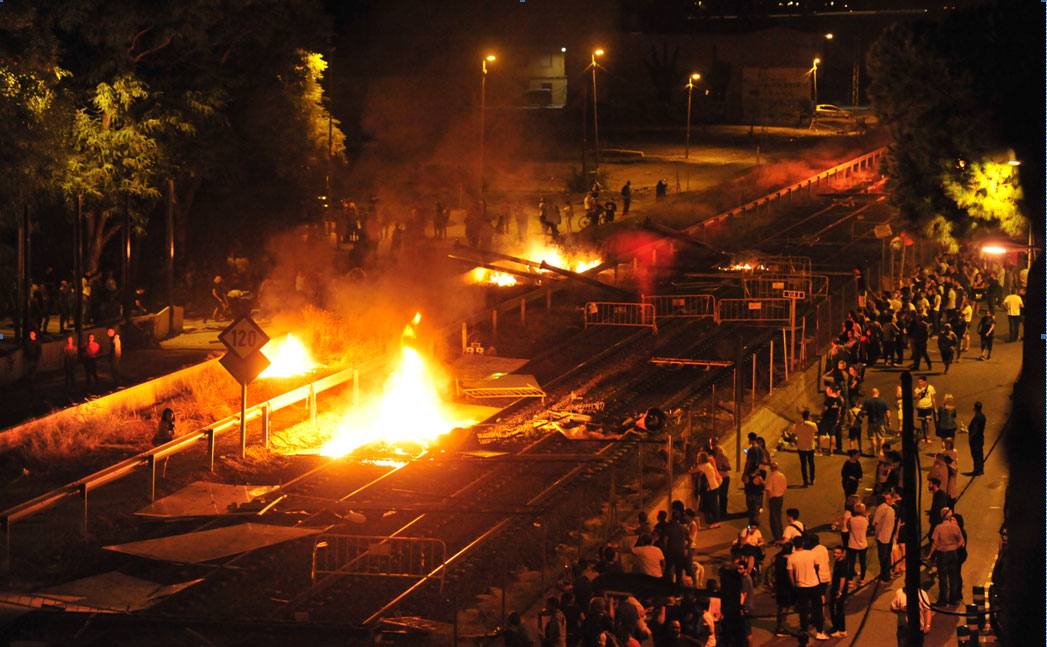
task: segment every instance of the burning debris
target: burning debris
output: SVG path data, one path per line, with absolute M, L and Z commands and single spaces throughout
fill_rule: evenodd
M 527 246 L 513 250 L 515 261 L 507 259 L 514 257 L 504 257 L 498 263 L 506 264 L 515 262 L 526 266 L 523 270 L 504 267 L 504 271 L 499 271 L 499 264 L 477 267 L 466 275 L 467 282 L 474 284 L 482 284 L 508 287 L 518 285 L 528 274 L 537 280 L 553 276 L 552 272 L 541 267 L 543 263 L 547 265 L 577 273 L 583 273 L 602 264 L 603 259 L 596 253 L 580 250 L 567 250 L 557 245 L 540 240 L 531 240 Z
M 439 386 L 447 381 L 436 368 L 414 345 L 416 341 L 416 328 L 422 319 L 419 312 L 405 328 L 401 338 L 401 353 L 396 367 L 386 380 L 380 392 L 349 411 L 338 425 L 329 441 L 320 450 L 324 455 L 336 457 L 345 455 L 363 446 L 372 445 L 408 446 L 424 448 L 454 429 L 473 425 L 478 421 L 456 419 L 454 408 L 442 398 Z

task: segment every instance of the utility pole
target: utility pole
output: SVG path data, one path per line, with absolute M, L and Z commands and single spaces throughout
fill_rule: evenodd
M 598 111 L 597 74 L 597 57 L 603 56 L 605 52 L 602 48 L 597 48 L 592 53 L 591 60 L 592 82 L 592 99 L 593 115 L 594 137 L 594 184 L 598 178 L 600 158 L 599 129 L 598 131 Z
M 694 83 L 701 78 L 701 75 L 697 73 L 692 73 L 690 76 L 686 87 L 688 91 L 687 116 L 685 143 L 685 159 L 689 159 L 689 152 L 692 116 L 692 98 Z
M 83 324 L 83 290 L 82 286 L 83 266 L 83 233 L 82 229 L 83 195 L 77 193 L 75 207 L 74 244 L 74 283 L 73 288 L 75 295 L 75 307 L 74 320 L 77 346 L 81 345 Z
M 130 321 L 134 290 L 132 286 L 131 273 L 131 258 L 132 240 L 130 206 L 130 196 L 125 196 L 123 215 L 123 244 L 121 281 L 123 288 L 123 298 L 122 315 L 125 322 Z
M 496 61 L 496 56 L 492 55 L 485 56 L 482 60 L 481 94 L 480 115 L 480 171 L 479 175 L 480 185 L 480 195 L 482 199 L 486 193 L 485 168 L 486 159 L 485 154 L 485 134 L 486 94 L 486 84 L 488 72 L 488 68 L 487 63 Z
M 173 178 L 167 178 L 167 203 L 165 223 L 164 271 L 166 299 L 169 310 L 169 334 L 173 333 L 174 323 L 174 268 L 175 250 L 174 246 L 175 192 L 175 182 Z
M 736 470 L 741 474 L 742 466 L 742 443 L 741 434 L 742 430 L 740 409 L 740 405 L 742 401 L 743 392 L 741 372 L 737 369 L 742 366 L 744 347 L 741 336 L 736 338 L 736 350 L 735 369 L 733 373 L 734 381 L 734 421 L 736 441 L 735 443 L 736 455 Z M 756 393 L 754 388 L 752 396 L 755 401 Z
M 31 281 L 30 276 L 30 244 L 31 238 L 30 227 L 29 207 L 26 203 L 17 230 L 17 258 L 16 262 L 17 284 L 17 302 L 15 328 L 16 341 L 20 343 L 28 334 L 28 330 L 32 327 L 29 322 Z
M 902 476 L 904 484 L 903 501 L 903 521 L 907 529 L 905 540 L 906 552 L 906 570 L 904 587 L 907 601 L 906 612 L 909 631 L 907 645 L 911 647 L 919 647 L 923 645 L 923 636 L 920 619 L 920 577 L 921 573 L 920 550 L 921 531 L 920 514 L 917 505 L 917 448 L 914 431 L 913 410 L 913 390 L 912 373 L 906 370 L 901 377 L 902 399 L 902 451 L 903 455 Z

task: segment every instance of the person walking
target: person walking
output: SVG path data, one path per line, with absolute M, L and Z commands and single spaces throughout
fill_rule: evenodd
M 984 309 L 983 313 L 978 325 L 977 330 L 980 340 L 980 360 L 990 360 L 995 333 L 995 320 L 990 309 Z
M 863 471 L 862 466 L 859 460 L 859 452 L 853 449 L 848 451 L 848 458 L 843 464 L 841 471 L 841 484 L 845 499 L 857 493 L 859 487 L 863 477 Z
M 627 180 L 621 189 L 620 194 L 622 198 L 623 205 L 622 212 L 623 217 L 629 214 L 632 196 L 631 180 Z
M 927 432 L 931 421 L 934 415 L 936 390 L 933 385 L 929 384 L 926 376 L 920 375 L 917 379 L 917 383 L 914 389 L 914 407 L 916 411 L 916 417 L 920 424 L 920 431 L 923 438 L 923 442 L 930 442 Z
M 856 560 L 860 568 L 858 575 L 857 585 L 861 586 L 864 582 L 867 572 L 867 555 L 868 547 L 867 538 L 869 522 L 866 512 L 866 508 L 863 503 L 859 502 L 854 505 L 854 511 L 848 522 L 848 531 L 847 558 L 850 563 L 850 570 L 854 573 L 854 565 Z
M 890 417 L 890 410 L 886 402 L 882 399 L 879 389 L 874 387 L 870 390 L 870 395 L 862 402 L 862 415 L 866 418 L 867 434 L 871 445 L 873 457 L 879 456 L 881 447 Z
M 758 520 L 761 509 L 765 491 L 765 486 L 766 470 L 760 469 L 753 473 L 745 483 L 744 488 L 747 510 L 747 515 L 751 522 Z
M 780 468 L 777 462 L 771 462 L 770 471 L 765 482 L 765 491 L 767 496 L 768 518 L 773 540 L 777 542 L 782 540 L 783 536 L 782 514 L 784 502 L 784 496 L 787 490 L 787 478 Z
M 1009 323 L 1008 338 L 1008 342 L 1014 342 L 1018 340 L 1024 304 L 1021 296 L 1016 293 L 1015 288 L 1012 288 L 1011 292 L 1003 300 L 1002 305 L 1007 314 Z
M 849 559 L 843 546 L 835 546 L 832 553 L 834 559 L 828 597 L 832 632 L 828 635 L 835 638 L 845 638 L 847 634 L 845 625 L 846 607 L 846 601 L 848 596 L 849 584 L 854 575 L 853 562 Z
M 794 424 L 792 432 L 796 439 L 796 445 L 799 456 L 803 488 L 815 483 L 815 465 L 814 461 L 815 447 L 815 437 L 818 430 L 817 426 L 810 418 L 810 410 L 804 409 L 801 414 L 802 420 Z
M 944 373 L 948 373 L 951 364 L 954 360 L 959 342 L 957 335 L 952 331 L 952 327 L 948 322 L 942 325 L 942 332 L 939 334 L 937 342 L 944 368 Z
M 982 411 L 982 402 L 976 401 L 973 406 L 974 412 L 973 416 L 967 426 L 968 440 L 970 452 L 972 459 L 972 471 L 966 473 L 966 475 L 973 476 L 978 476 L 984 474 L 984 441 L 986 418 Z
M 877 544 L 877 553 L 879 568 L 879 578 L 881 582 L 889 582 L 892 578 L 892 562 L 891 558 L 895 536 L 896 516 L 894 505 L 895 499 L 893 492 L 885 492 L 881 497 L 881 502 L 876 508 L 873 515 L 872 523 Z
M 920 369 L 921 361 L 925 359 L 928 371 L 932 369 L 932 363 L 927 351 L 927 346 L 931 331 L 930 326 L 922 315 L 917 315 L 910 328 L 909 334 L 912 346 L 912 355 L 913 363 L 909 370 L 915 371 Z
M 937 606 L 954 606 L 962 600 L 962 590 L 960 556 L 960 549 L 965 547 L 966 543 L 961 530 L 957 523 L 952 518 L 952 511 L 946 507 L 942 512 L 942 522 L 935 527 L 931 535 L 931 547 L 928 557 L 928 562 L 937 557 L 936 562 L 939 588 Z

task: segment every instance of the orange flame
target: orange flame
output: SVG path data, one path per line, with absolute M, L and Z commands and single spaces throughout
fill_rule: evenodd
M 556 246 L 540 240 L 532 240 L 527 248 L 520 256 L 536 262 L 545 262 L 550 265 L 578 273 L 584 272 L 601 264 L 602 260 L 598 255 L 579 251 L 573 252 L 568 252 Z
M 425 448 L 445 434 L 458 427 L 465 427 L 475 424 L 475 420 L 456 420 L 450 407 L 445 404 L 436 385 L 440 383 L 438 372 L 431 367 L 420 351 L 409 343 L 417 338 L 415 328 L 422 319 L 419 312 L 406 327 L 401 338 L 401 356 L 396 367 L 386 380 L 381 391 L 347 413 L 331 438 L 321 449 L 322 454 L 335 457 L 342 456 L 364 446 L 378 444 L 397 446 L 409 445 Z
M 272 362 L 258 377 L 263 378 L 286 378 L 305 374 L 319 367 L 318 363 L 313 359 L 307 347 L 292 333 L 280 338 L 271 339 L 260 351 Z
M 502 287 L 510 287 L 518 284 L 518 280 L 516 276 L 505 272 L 500 272 L 481 267 L 477 267 L 470 271 L 468 275 L 469 282 L 476 284 L 490 284 Z

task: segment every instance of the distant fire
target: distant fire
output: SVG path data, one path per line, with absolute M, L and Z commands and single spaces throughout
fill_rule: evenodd
M 532 240 L 525 252 L 521 253 L 522 257 L 535 262 L 545 262 L 550 265 L 578 273 L 584 272 L 601 264 L 602 260 L 598 255 L 581 251 L 566 251 L 559 247 L 537 240 Z
M 271 363 L 258 377 L 263 378 L 284 378 L 307 374 L 320 366 L 312 357 L 306 346 L 293 333 L 286 336 L 270 340 L 261 350 Z
M 477 267 L 468 273 L 468 279 L 470 283 L 479 284 L 489 284 L 501 287 L 508 287 L 517 285 L 519 281 L 516 276 L 505 272 L 501 272 L 482 267 Z
M 722 271 L 764 271 L 768 268 L 761 264 L 755 264 L 748 262 L 738 263 L 718 267 Z
M 335 457 L 345 455 L 363 446 L 381 444 L 397 447 L 407 446 L 424 448 L 455 428 L 472 426 L 476 420 L 456 420 L 451 407 L 444 402 L 438 389 L 439 376 L 419 350 L 413 346 L 416 338 L 415 330 L 422 318 L 419 312 L 405 328 L 401 338 L 401 354 L 398 364 L 386 380 L 381 391 L 348 412 L 336 429 L 332 438 L 321 449 L 322 454 Z

